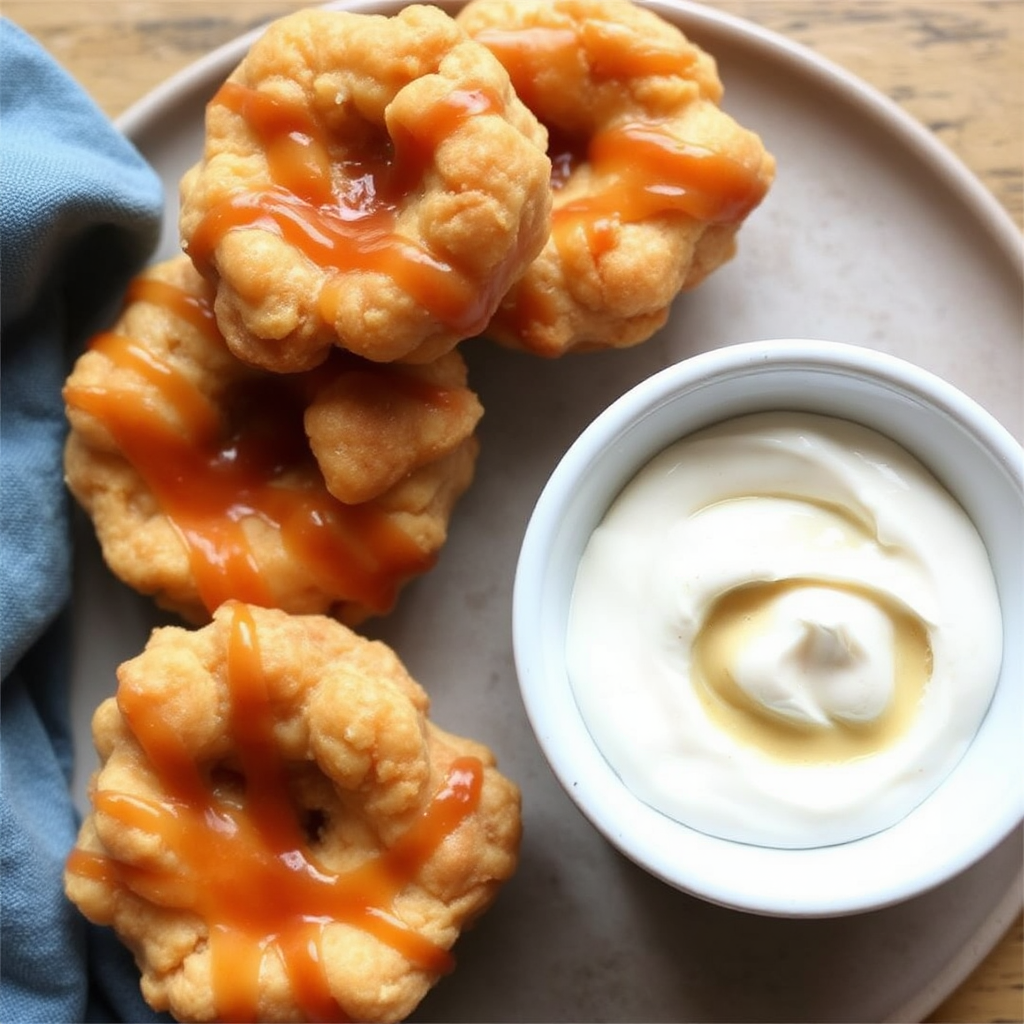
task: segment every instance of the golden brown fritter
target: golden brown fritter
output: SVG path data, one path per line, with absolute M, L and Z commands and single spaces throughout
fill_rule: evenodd
M 722 89 L 714 60 L 661 17 L 626 0 L 472 0 L 456 18 L 472 37 L 490 48 L 506 66 L 519 95 L 549 131 L 553 195 L 552 232 L 542 253 L 506 296 L 487 332 L 499 342 L 550 357 L 567 351 L 629 346 L 645 340 L 666 322 L 671 302 L 681 290 L 694 287 L 735 253 L 735 233 L 774 180 L 774 161 L 757 137 L 719 109 Z
M 496 770 L 493 753 L 481 744 L 445 732 L 429 720 L 428 698 L 387 646 L 361 638 L 337 622 L 322 616 L 295 616 L 230 601 L 198 632 L 170 627 L 154 631 L 144 651 L 118 668 L 118 693 L 98 707 L 92 726 L 101 764 L 89 787 L 92 806 L 66 867 L 66 893 L 93 922 L 112 925 L 140 964 L 143 994 L 152 1006 L 184 1021 L 401 1020 L 454 962 L 449 951 L 463 928 L 492 903 L 501 885 L 515 871 L 521 827 L 519 789 Z
M 398 364 L 384 369 L 376 364 L 353 365 L 346 372 L 336 374 L 316 392 L 305 413 L 305 429 L 331 494 L 347 504 L 370 500 L 399 483 L 413 471 L 454 453 L 472 433 L 483 412 L 476 394 L 469 389 L 464 360 L 453 350 L 430 363 L 414 366 Z
M 350 624 L 390 610 L 403 583 L 430 568 L 444 542 L 453 505 L 472 480 L 478 446 L 473 432 L 482 410 L 467 384 L 459 353 L 447 353 L 438 363 L 415 367 L 382 366 L 339 352 L 319 368 L 303 374 L 279 375 L 252 368 L 229 353 L 212 315 L 212 289 L 183 255 L 146 271 L 132 284 L 123 313 L 111 331 L 97 336 L 79 359 L 64 389 L 71 429 L 64 459 L 68 486 L 93 521 L 107 564 L 124 582 L 195 623 L 204 622 L 223 600 L 237 598 L 294 612 L 331 614 Z
M 469 40 L 449 16 L 436 8 L 414 4 L 393 17 L 308 9 L 273 22 L 207 107 L 204 158 L 182 178 L 180 230 L 187 253 L 216 286 L 216 316 L 230 348 L 244 361 L 288 373 L 318 364 L 335 345 L 375 361 L 429 362 L 484 326 L 506 290 L 540 251 L 549 229 L 549 171 L 544 130 L 514 94 L 504 69 L 486 48 Z

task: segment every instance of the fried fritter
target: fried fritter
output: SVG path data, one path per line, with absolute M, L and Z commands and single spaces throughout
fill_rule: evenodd
M 216 316 L 231 351 L 252 364 L 284 373 L 311 368 L 336 345 L 373 361 L 429 362 L 484 327 L 506 290 L 538 253 L 549 232 L 550 194 L 545 131 L 514 94 L 505 70 L 486 48 L 469 40 L 450 17 L 433 6 L 412 5 L 393 17 L 324 10 L 305 10 L 273 22 L 207 107 L 204 157 L 182 179 L 180 227 L 185 250 L 216 287 Z
M 121 580 L 194 623 L 203 623 L 221 602 L 233 597 L 298 613 L 329 613 L 350 624 L 390 610 L 403 583 L 430 568 L 444 542 L 454 504 L 472 480 L 478 446 L 473 431 L 483 410 L 466 384 L 465 367 L 456 351 L 436 363 L 413 367 L 381 366 L 340 352 L 317 369 L 293 376 L 268 373 L 239 362 L 228 350 L 213 319 L 212 290 L 183 255 L 146 271 L 132 284 L 123 313 L 111 331 L 98 335 L 76 364 L 64 391 L 71 428 L 64 459 L 68 486 L 93 521 L 107 564 Z
M 347 504 L 371 500 L 399 483 L 413 471 L 452 454 L 470 437 L 484 410 L 468 384 L 465 363 L 455 350 L 429 363 L 415 366 L 398 364 L 385 368 L 375 364 L 355 365 L 335 375 L 317 390 L 305 413 L 305 429 L 330 493 Z
M 300 616 L 229 602 L 198 632 L 171 627 L 155 630 L 144 652 L 119 667 L 117 694 L 98 707 L 92 726 L 101 764 L 89 787 L 92 804 L 65 872 L 67 894 L 92 921 L 112 925 L 140 964 L 143 994 L 152 1006 L 184 1021 L 401 1020 L 454 962 L 449 951 L 463 929 L 488 907 L 516 866 L 521 827 L 519 789 L 496 769 L 493 753 L 481 744 L 447 733 L 429 720 L 428 697 L 386 645 L 365 640 L 326 616 Z
M 681 290 L 693 288 L 735 253 L 737 229 L 765 195 L 774 177 L 774 161 L 757 135 L 741 127 L 718 107 L 723 91 L 714 60 L 661 17 L 626 0 L 472 0 L 456 18 L 472 37 L 490 48 L 507 68 L 519 95 L 549 131 L 553 197 L 552 230 L 543 252 L 506 296 L 486 332 L 500 342 L 549 357 L 570 351 L 631 346 L 647 339 L 666 322 L 671 303 Z

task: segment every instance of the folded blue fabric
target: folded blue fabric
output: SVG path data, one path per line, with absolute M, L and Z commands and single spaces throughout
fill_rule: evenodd
M 0 1020 L 7 1022 L 112 1020 L 158 1020 L 140 999 L 137 969 L 109 930 L 90 927 L 63 895 L 63 865 L 78 828 L 68 788 L 72 757 L 67 689 L 70 574 L 69 508 L 62 477 L 62 449 L 66 430 L 60 389 L 80 344 L 116 302 L 129 276 L 142 264 L 156 243 L 163 193 L 157 176 L 73 81 L 31 38 L 5 19 L 0 19 L 0 498 L 0 850 L 0 957 Z

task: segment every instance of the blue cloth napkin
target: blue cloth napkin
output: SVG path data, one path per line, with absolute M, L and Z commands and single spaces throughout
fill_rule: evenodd
M 77 351 L 155 245 L 162 206 L 161 181 L 74 82 L 29 36 L 5 19 L 0 19 L 0 504 L 0 884 L 0 972 L 0 1020 L 5 1022 L 113 1020 L 160 1020 L 142 1002 L 134 963 L 109 930 L 90 926 L 63 895 L 63 866 L 79 825 L 69 793 L 71 762 L 68 685 L 70 563 L 69 506 L 62 479 L 62 448 L 66 430 L 60 389 Z

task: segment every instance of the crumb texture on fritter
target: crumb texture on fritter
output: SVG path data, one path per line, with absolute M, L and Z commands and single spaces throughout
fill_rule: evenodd
M 456 17 L 468 34 L 491 49 L 508 70 L 518 94 L 548 130 L 553 192 L 552 229 L 544 250 L 506 296 L 486 332 L 498 341 L 548 357 L 569 351 L 631 346 L 649 338 L 667 319 L 671 303 L 682 290 L 694 287 L 735 254 L 737 229 L 767 193 L 774 176 L 774 161 L 758 137 L 721 110 L 722 87 L 714 59 L 655 13 L 625 0 L 472 0 Z
M 467 383 L 463 358 L 453 350 L 429 365 L 378 365 L 340 351 L 314 370 L 286 376 L 253 368 L 232 356 L 218 330 L 212 309 L 213 290 L 183 255 L 148 269 L 131 284 L 124 310 L 111 329 L 96 336 L 65 383 L 64 396 L 71 428 L 64 457 L 67 485 L 92 520 L 108 567 L 124 582 L 198 625 L 221 603 L 234 598 L 299 613 L 329 613 L 350 624 L 390 611 L 404 583 L 431 568 L 444 541 L 453 507 L 472 479 L 478 447 L 474 430 L 483 410 Z
M 232 352 L 249 363 L 280 372 L 309 369 L 335 345 L 375 361 L 428 362 L 483 329 L 505 291 L 539 252 L 548 234 L 551 201 L 545 131 L 516 96 L 505 70 L 487 48 L 468 39 L 452 18 L 437 8 L 414 4 L 392 17 L 309 9 L 278 19 L 254 45 L 207 107 L 204 156 L 182 179 L 180 229 L 185 250 L 216 287 L 215 315 Z
M 183 1021 L 400 1020 L 411 1012 L 436 980 L 453 967 L 451 948 L 461 931 L 489 906 L 516 865 L 521 826 L 518 788 L 497 771 L 492 753 L 479 743 L 444 732 L 430 721 L 427 697 L 390 649 L 322 616 L 296 616 L 233 602 L 220 608 L 209 625 L 193 632 L 172 626 L 154 631 L 144 651 L 118 668 L 118 693 L 98 707 L 92 726 L 101 764 L 90 785 L 92 807 L 65 868 L 67 894 L 92 921 L 112 925 L 139 962 L 145 999 Z

